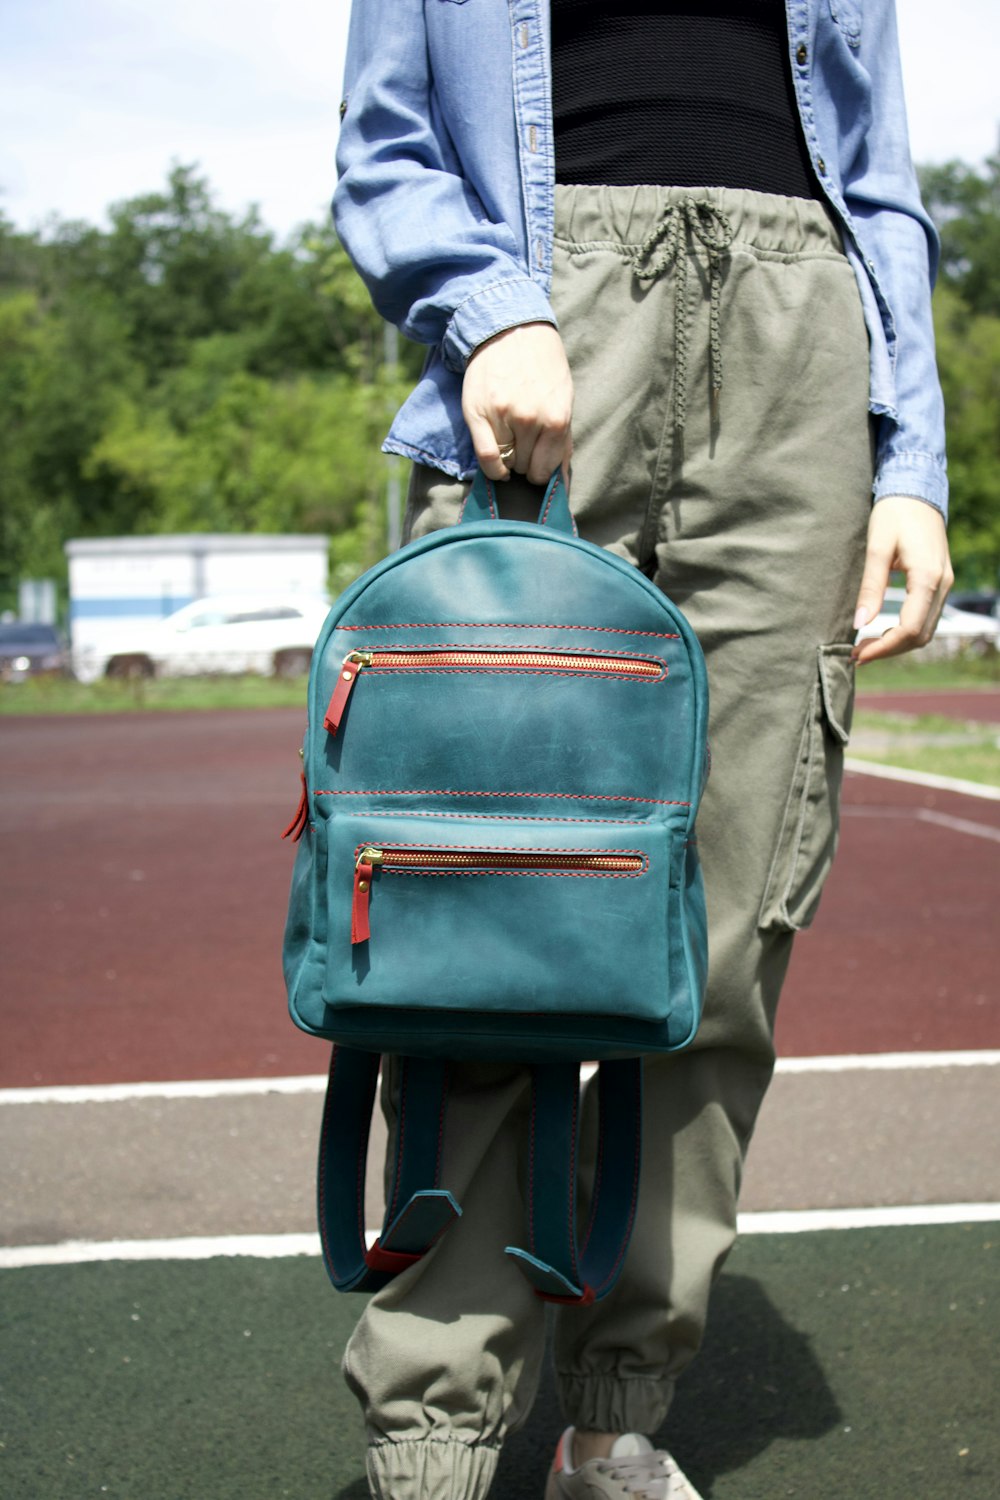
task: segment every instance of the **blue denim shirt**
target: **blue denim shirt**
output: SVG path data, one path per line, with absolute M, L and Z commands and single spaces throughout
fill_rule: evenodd
M 554 148 L 550 89 L 549 14 L 546 0 L 355 0 L 351 18 L 334 211 L 338 232 L 380 312 L 410 337 L 432 346 L 422 377 L 393 423 L 384 448 L 465 477 L 476 467 L 472 445 L 461 411 L 461 381 L 468 357 L 479 344 L 508 327 L 531 321 L 556 321 L 549 302 L 554 216 Z M 943 407 L 935 363 L 929 296 L 939 250 L 935 229 L 922 206 L 909 153 L 893 0 L 786 0 L 789 52 L 801 123 L 816 175 L 843 230 L 844 246 L 856 273 L 870 339 L 870 409 L 879 418 L 875 495 L 915 495 L 947 512 Z

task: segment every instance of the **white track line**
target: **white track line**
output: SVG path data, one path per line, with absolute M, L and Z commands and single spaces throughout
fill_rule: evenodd
M 299 1233 L 113 1241 L 70 1241 L 49 1245 L 0 1247 L 0 1270 L 114 1261 L 205 1260 L 215 1258 L 279 1258 L 320 1255 L 320 1245 L 317 1233 Z M 1000 1203 L 958 1203 L 945 1204 L 746 1213 L 738 1216 L 739 1234 L 784 1234 L 846 1230 L 1000 1222 Z M 378 1231 L 370 1230 L 366 1238 L 372 1242 Z
M 85 1241 L 68 1241 L 49 1245 L 0 1247 L 0 1269 L 110 1261 L 199 1260 L 221 1257 L 273 1258 L 320 1254 L 319 1235 L 314 1233 L 218 1236 L 139 1240 Z
M 188 1080 L 142 1083 L 68 1085 L 0 1090 L 0 1104 L 65 1103 L 69 1104 L 108 1103 L 147 1099 L 204 1099 L 230 1096 L 315 1093 L 325 1089 L 327 1078 L 324 1074 L 269 1078 Z
M 953 831 L 1000 842 L 1000 827 L 953 816 L 923 807 L 898 807 L 855 805 L 847 805 L 841 809 L 841 816 L 854 819 L 909 821 L 921 821 L 941 826 Z
M 945 1052 L 912 1052 L 778 1058 L 775 1072 L 791 1074 L 863 1071 L 944 1069 L 957 1067 L 996 1066 L 1000 1063 L 1000 1050 L 983 1049 Z
M 916 816 L 918 820 L 938 825 L 962 833 L 1000 842 L 1000 828 L 953 816 L 929 809 L 922 808 L 917 810 Z
M 980 783 L 928 773 L 922 773 L 880 763 L 861 760 L 854 757 L 846 757 L 844 763 L 847 770 L 854 773 L 898 781 L 914 785 L 933 788 L 991 800 L 1000 800 L 1000 789 Z
M 953 1204 L 926 1204 L 845 1209 L 766 1211 L 738 1215 L 739 1234 L 783 1234 L 838 1230 L 895 1227 L 911 1227 L 1000 1221 L 1000 1203 L 957 1203 Z
M 0 1105 L 63 1104 L 101 1104 L 151 1099 L 205 1099 L 275 1094 L 316 1094 L 326 1089 L 326 1074 L 287 1077 L 93 1085 L 68 1085 L 0 1090 Z M 958 1067 L 996 1066 L 1000 1061 L 1000 1050 L 980 1049 L 959 1051 L 857 1054 L 779 1058 L 775 1069 L 779 1073 L 819 1073 L 882 1070 L 939 1069 Z M 585 1064 L 582 1071 L 585 1078 L 596 1072 L 594 1064 Z

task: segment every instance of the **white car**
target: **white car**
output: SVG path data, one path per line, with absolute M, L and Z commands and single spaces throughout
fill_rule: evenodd
M 101 677 L 138 677 L 252 673 L 293 677 L 308 671 L 314 643 L 330 607 L 325 600 L 298 595 L 254 596 L 216 596 L 196 600 L 154 624 L 129 627 L 118 642 L 107 642 L 73 660 L 79 680 L 90 683 Z
M 984 615 L 960 610 L 946 602 L 933 639 L 924 649 L 929 655 L 952 656 L 967 651 L 977 655 L 997 646 L 1000 633 L 1000 621 Z M 878 615 L 858 632 L 857 640 L 878 638 L 898 622 L 905 595 L 905 588 L 891 587 L 886 590 L 884 602 Z

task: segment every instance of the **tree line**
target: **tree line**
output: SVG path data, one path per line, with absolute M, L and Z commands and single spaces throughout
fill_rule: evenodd
M 221 211 L 196 167 L 176 166 L 163 190 L 128 199 L 110 209 L 110 228 L 57 219 L 41 232 L 22 232 L 0 214 L 0 608 L 14 605 L 20 577 L 64 577 L 63 542 L 69 537 L 186 531 L 327 532 L 333 537 L 331 584 L 336 590 L 380 556 L 385 547 L 381 437 L 420 367 L 422 351 L 402 340 L 399 368 L 384 367 L 382 325 L 329 224 L 307 225 L 281 244 L 252 211 L 240 217 Z M 1000 156 L 979 171 L 956 162 L 922 172 L 925 199 L 942 232 L 943 257 L 935 304 L 940 366 L 947 407 L 952 500 L 951 540 L 959 582 L 968 587 L 996 585 L 1000 563 Z

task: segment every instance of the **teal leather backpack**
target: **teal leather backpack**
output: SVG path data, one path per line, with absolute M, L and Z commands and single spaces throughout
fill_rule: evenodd
M 495 486 L 480 473 L 457 525 L 410 543 L 357 580 L 335 603 L 317 641 L 310 674 L 301 805 L 286 835 L 299 839 L 283 951 L 291 1015 L 302 1029 L 335 1042 L 320 1148 L 319 1219 L 326 1268 L 338 1289 L 373 1290 L 421 1257 L 461 1211 L 439 1174 L 450 1063 L 483 1057 L 533 1065 L 527 1247 L 507 1249 L 542 1298 L 588 1303 L 608 1293 L 620 1270 L 636 1210 L 641 1136 L 641 1056 L 684 1047 L 698 1025 L 707 964 L 704 898 L 694 837 L 695 817 L 707 770 L 707 684 L 701 648 L 679 610 L 635 568 L 577 537 L 560 475 L 549 484 L 537 524 L 500 519 Z M 384 1228 L 371 1247 L 363 1234 L 364 1161 L 381 1055 L 401 1056 L 399 1128 Z M 576 1171 L 579 1065 L 599 1060 L 600 1155 L 587 1226 L 577 1235 Z

